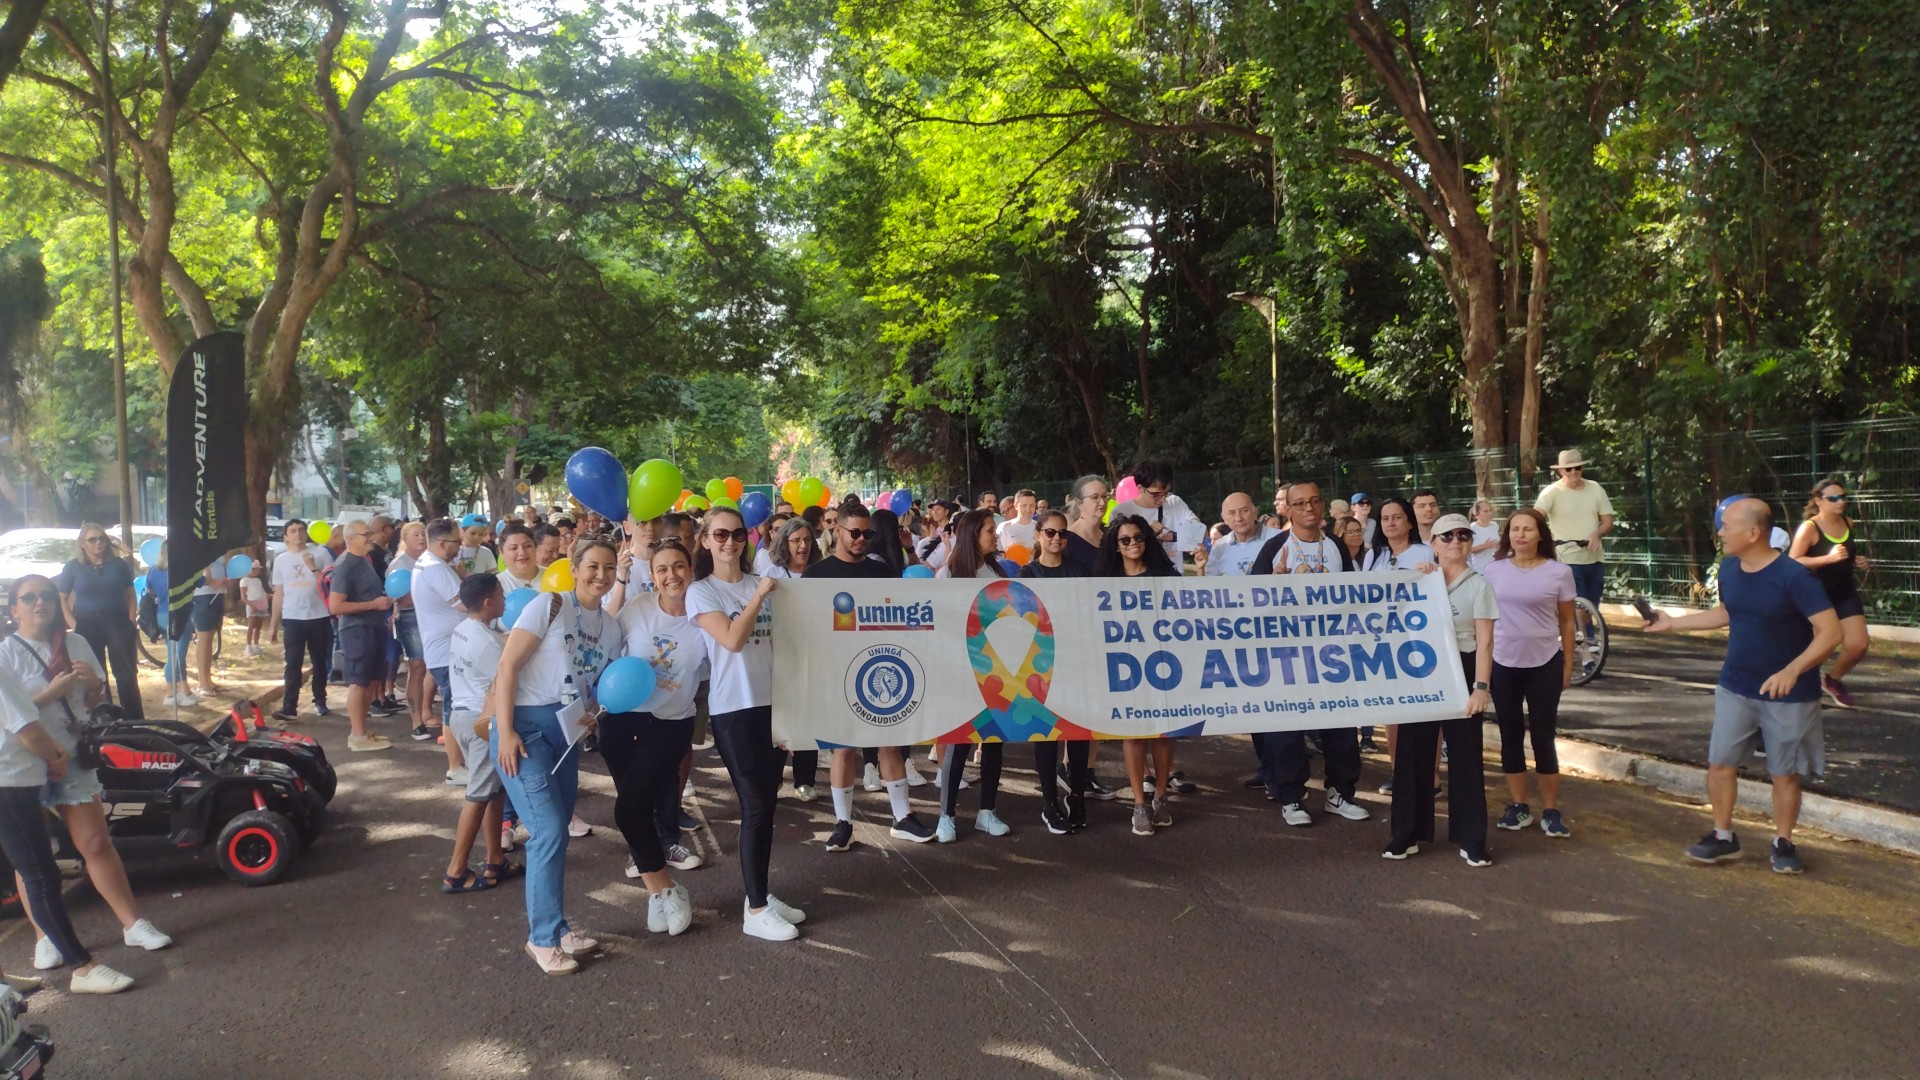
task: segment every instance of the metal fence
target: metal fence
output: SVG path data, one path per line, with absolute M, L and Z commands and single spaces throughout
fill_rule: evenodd
M 1772 505 L 1777 523 L 1791 532 L 1798 526 L 1813 483 L 1835 476 L 1849 487 L 1849 509 L 1870 568 L 1860 577 L 1871 622 L 1920 626 L 1920 417 L 1899 417 L 1685 437 L 1645 434 L 1581 446 L 1591 465 L 1586 476 L 1604 487 L 1616 511 L 1615 529 L 1607 541 L 1607 594 L 1616 600 L 1644 594 L 1662 602 L 1705 606 L 1711 599 L 1709 572 L 1718 557 L 1712 518 L 1715 505 L 1728 494 L 1762 497 Z M 1287 480 L 1317 482 L 1330 500 L 1366 490 L 1377 502 L 1386 495 L 1432 488 L 1449 511 L 1467 512 L 1476 497 L 1487 496 L 1503 511 L 1529 504 L 1553 478 L 1548 469 L 1560 448 L 1541 448 L 1538 468 L 1523 483 L 1519 449 L 1430 453 L 1360 460 L 1332 459 L 1286 463 Z M 1271 509 L 1273 478 L 1266 467 L 1177 472 L 1175 489 L 1204 520 L 1215 521 L 1225 494 L 1247 491 L 1264 512 Z M 1058 506 L 1072 481 L 1055 479 L 999 486 L 1001 494 L 1028 487 Z

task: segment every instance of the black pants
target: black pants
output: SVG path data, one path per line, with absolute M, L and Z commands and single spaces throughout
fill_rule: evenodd
M 1034 764 L 1045 805 L 1059 807 L 1058 767 L 1061 755 L 1061 744 L 1065 743 L 1068 766 L 1068 786 L 1070 793 L 1077 797 L 1084 796 L 1087 789 L 1091 743 L 1087 740 L 1038 741 L 1032 744 Z
M 944 776 L 942 794 L 942 814 L 951 817 L 956 813 L 958 797 L 966 763 L 970 759 L 973 743 L 961 743 L 949 746 L 944 756 Z M 980 796 L 979 805 L 981 810 L 990 811 L 995 808 L 1003 766 L 1004 744 L 999 742 L 981 743 Z
M 797 788 L 803 786 L 815 786 L 819 763 L 819 750 L 796 751 L 791 754 L 791 772 L 793 785 Z
M 1559 772 L 1556 752 L 1557 710 L 1562 692 L 1565 670 L 1564 653 L 1556 653 L 1553 659 L 1537 667 L 1513 668 L 1494 661 L 1489 685 L 1502 742 L 1501 753 L 1503 773 L 1517 774 L 1526 772 L 1527 763 L 1523 737 L 1531 737 L 1535 773 L 1554 776 Z
M 784 756 L 775 745 L 771 733 L 771 708 L 765 706 L 711 716 L 711 731 L 741 805 L 739 857 L 749 907 L 760 908 L 766 904 L 774 824 L 774 813 Z
M 1394 847 L 1435 840 L 1435 794 L 1432 786 L 1440 737 L 1444 736 L 1448 749 L 1449 843 L 1477 855 L 1485 852 L 1488 830 L 1483 753 L 1483 724 L 1477 717 L 1399 725 L 1390 816 L 1391 842 Z M 1465 670 L 1473 671 L 1470 661 Z
M 114 696 L 129 719 L 144 719 L 144 710 L 138 683 L 137 628 L 124 614 L 88 614 L 76 616 L 76 632 L 93 645 L 110 671 L 115 685 Z
M 1269 793 L 1282 805 L 1304 802 L 1310 771 L 1307 746 L 1308 732 L 1296 730 L 1266 733 L 1256 737 L 1268 739 L 1271 774 L 1268 783 Z M 1354 799 L 1361 769 L 1361 759 L 1356 728 L 1324 729 L 1316 733 L 1324 755 L 1326 788 L 1349 800 Z
M 281 626 L 285 650 L 283 709 L 289 713 L 296 712 L 303 679 L 302 660 L 308 658 L 312 666 L 313 699 L 316 706 L 326 708 L 326 694 L 332 654 L 333 636 L 332 620 L 325 618 L 306 620 L 283 620 Z
M 665 868 L 666 849 L 679 841 L 678 819 L 681 784 L 678 770 L 691 744 L 694 719 L 663 720 L 646 713 L 622 713 L 605 716 L 600 723 L 598 744 L 616 788 L 615 823 L 625 837 L 637 868 L 645 874 Z
M 76 968 L 91 963 L 91 956 L 80 943 L 62 899 L 60 874 L 52 853 L 52 842 L 46 826 L 46 815 L 40 804 L 41 786 L 0 787 L 0 847 L 23 882 L 22 900 L 35 923 L 56 947 L 67 964 Z

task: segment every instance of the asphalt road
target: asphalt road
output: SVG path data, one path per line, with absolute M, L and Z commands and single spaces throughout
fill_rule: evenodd
M 1857 845 L 1806 838 L 1807 877 L 1776 878 L 1759 859 L 1709 869 L 1684 863 L 1679 850 L 1705 827 L 1703 813 L 1640 789 L 1570 779 L 1564 797 L 1573 840 L 1496 832 L 1492 869 L 1468 869 L 1444 843 L 1403 864 L 1381 861 L 1384 805 L 1369 794 L 1376 820 L 1288 829 L 1261 796 L 1236 786 L 1252 757 L 1243 739 L 1183 744 L 1180 762 L 1208 790 L 1175 801 L 1176 826 L 1149 839 L 1130 836 L 1121 804 L 1097 804 L 1088 832 L 1060 839 L 1040 829 L 1026 753 L 1013 749 L 1001 809 L 1016 831 L 997 841 L 965 829 L 958 845 L 900 846 L 884 837 L 885 795 L 858 794 L 861 846 L 843 856 L 825 853 L 826 803 L 782 803 L 774 864 L 776 893 L 810 913 L 800 942 L 767 944 L 740 934 L 734 800 L 712 751 L 698 755 L 698 848 L 712 863 L 684 876 L 698 908 L 694 929 L 676 940 L 645 933 L 643 893 L 620 876 L 624 850 L 611 830 L 611 786 L 592 757 L 580 813 L 603 828 L 573 846 L 568 897 L 572 921 L 606 944 L 574 977 L 543 977 L 520 952 L 526 929 L 519 885 L 459 898 L 438 892 L 459 795 L 439 783 L 440 749 L 403 741 L 385 755 L 347 755 L 340 721 L 313 724 L 341 766 L 335 823 L 281 885 L 252 890 L 228 883 L 209 860 L 144 849 L 129 853 L 136 887 L 177 946 L 152 955 L 123 948 L 105 906 L 83 885 L 72 897 L 80 933 L 141 985 L 117 998 L 72 998 L 56 986 L 35 997 L 32 1019 L 49 1024 L 59 1045 L 53 1077 L 234 1077 L 844 1077 L 1699 1076 L 1914 1076 L 1920 941 L 1913 905 L 1916 863 Z M 17 921 L 0 932 L 0 961 L 26 969 L 31 944 Z M 1367 765 L 1366 792 L 1384 777 L 1378 759 Z M 1743 835 L 1757 851 L 1766 833 L 1749 822 Z
M 1711 728 L 1713 691 L 1725 652 L 1724 640 L 1678 635 L 1651 635 L 1614 628 L 1607 663 L 1600 678 L 1568 692 L 1561 705 L 1560 731 L 1588 741 L 1683 762 L 1704 762 Z M 1920 812 L 1920 687 L 1915 661 L 1870 656 L 1846 678 L 1861 707 L 1841 710 L 1829 701 L 1823 713 L 1828 771 L 1824 779 L 1809 783 L 1808 789 Z M 1749 772 L 1757 780 L 1765 775 L 1762 767 Z

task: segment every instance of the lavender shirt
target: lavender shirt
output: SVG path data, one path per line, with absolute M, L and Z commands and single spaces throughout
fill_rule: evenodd
M 1493 657 L 1496 663 L 1513 668 L 1539 667 L 1549 662 L 1561 651 L 1558 604 L 1575 600 L 1574 578 L 1568 565 L 1552 559 L 1526 570 L 1516 567 L 1509 558 L 1494 562 L 1481 573 L 1493 587 L 1501 618 L 1495 623 Z

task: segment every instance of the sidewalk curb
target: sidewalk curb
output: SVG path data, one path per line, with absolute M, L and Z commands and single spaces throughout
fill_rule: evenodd
M 1704 805 L 1707 801 L 1705 767 L 1606 747 L 1558 734 L 1556 744 L 1562 769 L 1576 774 L 1653 788 L 1667 794 L 1689 798 Z M 1812 792 L 1804 792 L 1799 825 L 1841 837 L 1920 857 L 1920 815 Z M 1771 813 L 1771 791 L 1769 783 L 1742 778 L 1739 782 L 1738 808 L 1767 818 Z M 1485 740 L 1488 751 L 1498 751 L 1501 742 L 1498 732 L 1489 725 Z

